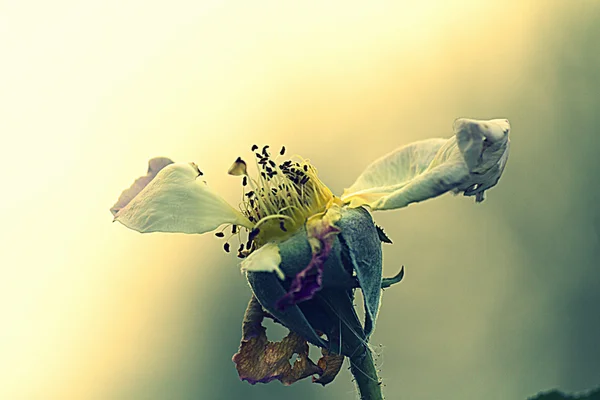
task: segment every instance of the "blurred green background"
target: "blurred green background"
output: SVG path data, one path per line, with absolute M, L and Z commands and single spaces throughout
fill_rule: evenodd
M 375 3 L 327 2 L 169 2 L 161 5 L 130 1 L 62 2 L 0 2 L 0 131 L 5 166 L 0 195 L 0 398 L 5 399 L 350 399 L 357 398 L 347 368 L 326 388 L 304 381 L 287 388 L 277 382 L 253 386 L 239 381 L 231 358 L 239 346 L 242 316 L 250 294 L 234 256 L 224 254 L 214 236 L 141 235 L 111 222 L 109 210 L 121 191 L 145 171 L 147 158 L 162 155 L 199 164 L 210 184 L 236 205 L 240 195 L 239 182 L 224 172 L 238 155 L 247 155 L 251 144 L 286 145 L 289 151 L 311 159 L 324 182 L 340 195 L 370 161 L 401 145 L 424 138 L 450 136 L 455 117 L 508 118 L 511 122 L 511 154 L 504 176 L 482 204 L 449 195 L 399 210 L 374 215 L 395 243 L 384 248 L 384 273 L 391 276 L 404 264 L 407 273 L 402 283 L 386 291 L 373 341 L 387 399 L 524 399 L 544 390 L 584 391 L 600 385 L 600 156 L 600 4 L 596 1 L 436 1 Z

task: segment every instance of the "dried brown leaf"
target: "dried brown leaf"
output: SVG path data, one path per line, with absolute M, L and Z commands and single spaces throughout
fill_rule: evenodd
M 258 382 L 266 383 L 277 379 L 287 386 L 295 382 L 309 376 L 323 373 L 322 369 L 311 361 L 308 356 L 309 349 L 306 340 L 291 331 L 281 342 L 269 342 L 266 335 L 266 328 L 261 324 L 265 315 L 258 301 L 253 296 L 247 308 L 242 327 L 242 339 L 239 351 L 233 357 L 240 378 L 254 384 Z M 290 365 L 290 360 L 294 354 L 298 356 L 294 363 Z

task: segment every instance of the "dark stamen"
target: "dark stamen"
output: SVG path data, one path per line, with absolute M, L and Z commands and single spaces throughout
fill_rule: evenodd
M 282 146 L 281 150 L 280 151 L 280 155 L 284 155 L 285 151 L 285 146 Z
M 229 243 L 226 242 L 224 245 L 224 248 L 225 252 L 229 253 L 230 251 L 230 247 Z
M 250 197 L 254 196 L 254 192 L 253 191 L 250 191 L 244 195 L 247 196 L 248 198 L 252 198 Z
M 248 236 L 248 238 L 249 242 L 253 241 L 260 232 L 260 229 L 258 228 L 256 228 L 252 230 Z
M 258 146 L 255 144 L 254 144 L 251 149 L 251 151 L 254 151 L 258 149 Z
M 270 160 L 269 161 L 269 165 L 270 163 L 271 167 L 275 168 L 276 167 L 276 163 L 274 161 Z
M 262 154 L 266 157 L 269 157 L 269 152 L 268 154 L 267 150 L 269 147 L 269 145 L 265 145 L 262 150 Z
M 237 232 L 237 225 L 233 225 L 232 228 L 232 234 L 236 234 Z
M 304 171 L 306 171 L 307 173 L 308 169 L 308 165 L 304 165 L 303 169 L 304 167 Z
M 221 238 L 225 236 L 223 232 L 217 232 L 216 231 L 215 236 Z
M 242 243 L 241 243 L 238 249 L 238 252 L 241 252 L 244 248 L 244 244 Z
M 192 163 L 194 162 L 190 163 L 193 168 L 195 169 L 198 174 L 197 177 L 202 176 L 203 174 L 200 170 L 198 166 L 194 163 Z
M 247 185 L 247 176 L 244 176 L 243 178 L 242 185 L 245 186 Z
M 281 230 L 285 232 L 287 232 L 287 229 L 285 228 L 284 221 L 280 221 L 280 225 L 279 225 Z

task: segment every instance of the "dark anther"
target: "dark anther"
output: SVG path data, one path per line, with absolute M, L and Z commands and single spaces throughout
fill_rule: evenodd
M 263 157 L 261 154 L 257 153 L 255 153 L 256 157 L 262 159 Z
M 248 198 L 252 198 L 250 197 L 254 196 L 254 192 L 252 191 L 250 191 L 246 193 L 245 196 L 247 196 Z
M 276 195 L 277 193 L 277 189 L 275 188 L 273 188 L 271 189 L 273 194 Z
M 242 251 L 244 249 L 244 245 L 245 244 L 241 243 L 238 249 L 238 253 Z
M 301 180 L 300 184 L 304 185 L 305 184 L 308 182 L 309 178 L 308 176 L 303 176 L 305 177 Z
M 246 256 L 240 252 L 238 252 L 237 257 L 241 259 L 245 258 Z
M 252 230 L 248 236 L 248 240 L 249 242 L 253 241 L 260 232 L 260 229 L 258 228 L 256 228 Z
M 274 161 L 270 160 L 269 161 L 269 165 L 270 163 L 271 167 L 275 168 L 276 167 L 276 163 Z
M 229 253 L 230 251 L 230 247 L 229 243 L 226 242 L 224 245 L 224 248 L 225 252 Z
M 255 144 L 254 144 L 251 149 L 251 151 L 254 151 L 258 149 L 258 146 Z
M 269 152 L 268 154 L 267 150 L 269 147 L 269 145 L 265 145 L 262 150 L 262 154 L 266 157 L 269 157 Z
M 284 155 L 285 151 L 285 146 L 282 146 L 281 150 L 280 151 L 280 155 Z
M 287 232 L 287 229 L 285 228 L 284 221 L 280 221 L 280 225 L 279 225 L 281 230 L 285 232 Z
M 307 172 L 308 170 L 308 165 L 304 165 L 303 169 L 305 169 L 303 170 Z
M 267 173 L 267 174 L 271 174 L 273 171 L 268 165 L 265 169 Z
M 222 232 L 217 232 L 216 231 L 215 236 L 221 238 L 225 236 L 226 235 Z
M 248 240 L 250 241 L 247 241 L 246 246 L 246 250 L 250 250 L 252 246 L 252 241 Z
M 198 177 L 203 175 L 203 174 L 200 170 L 198 166 L 194 163 L 193 162 L 189 164 L 196 170 L 196 171 L 198 175 L 196 176 Z
M 232 228 L 232 234 L 236 234 L 237 230 L 237 225 L 233 225 Z
M 247 185 L 247 176 L 244 176 L 243 178 L 242 185 L 245 186 Z
M 266 179 L 266 175 L 265 172 L 261 172 L 261 177 L 262 175 L 263 179 Z
M 228 174 L 235 176 L 246 175 L 247 169 L 246 171 L 247 167 L 246 162 L 241 159 L 241 157 L 237 157 L 235 161 L 231 166 L 228 171 Z

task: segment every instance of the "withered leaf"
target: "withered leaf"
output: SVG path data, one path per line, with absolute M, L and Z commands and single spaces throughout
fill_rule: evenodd
M 242 339 L 239 351 L 233 357 L 240 378 L 254 384 L 258 382 L 265 383 L 275 380 L 281 381 L 286 386 L 312 375 L 323 373 L 322 369 L 311 361 L 308 356 L 308 343 L 300 336 L 291 332 L 280 342 L 269 342 L 266 335 L 266 328 L 261 324 L 265 315 L 254 295 L 248 305 L 242 327 Z M 291 366 L 289 361 L 297 353 L 297 360 Z
M 331 353 L 326 349 L 322 349 L 322 354 L 323 356 L 319 359 L 317 364 L 323 371 L 319 378 L 313 377 L 311 382 L 321 384 L 324 386 L 329 383 L 333 381 L 339 372 L 343 363 L 345 355 Z

